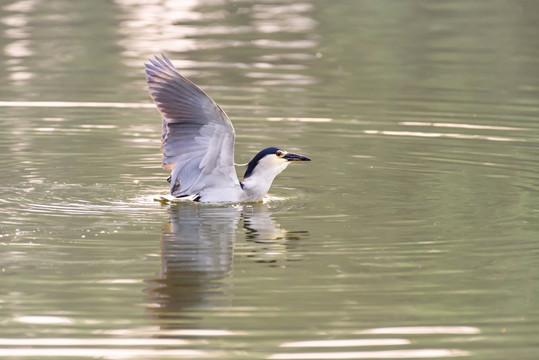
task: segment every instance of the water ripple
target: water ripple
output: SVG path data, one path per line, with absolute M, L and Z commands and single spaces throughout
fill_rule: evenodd
M 283 360 L 310 359 L 409 359 L 432 358 L 462 357 L 471 355 L 466 351 L 454 349 L 416 349 L 412 350 L 385 350 L 381 351 L 349 352 L 340 352 L 322 353 L 318 352 L 306 353 L 290 353 L 274 354 L 268 357 L 268 359 Z

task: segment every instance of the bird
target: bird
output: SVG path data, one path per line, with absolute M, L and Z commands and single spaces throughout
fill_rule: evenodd
M 161 138 L 162 168 L 172 171 L 168 179 L 170 186 L 170 194 L 177 198 L 186 198 L 196 202 L 209 203 L 243 203 L 263 201 L 275 178 L 279 174 L 292 162 L 312 161 L 308 157 L 289 152 L 277 147 L 268 147 L 257 153 L 248 164 L 242 181 L 239 181 L 235 167 L 234 156 L 235 131 L 231 121 L 221 107 L 196 85 L 182 75 L 165 55 L 161 54 L 149 59 L 145 64 L 145 73 L 150 95 L 162 118 L 162 134 Z

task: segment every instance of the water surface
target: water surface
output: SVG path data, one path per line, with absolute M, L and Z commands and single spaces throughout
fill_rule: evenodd
M 0 109 L 0 325 L 0 357 L 6 358 L 211 359 L 362 359 L 421 358 L 534 359 L 539 349 L 538 224 L 539 90 L 538 5 L 532 1 L 495 2 L 267 1 L 91 1 L 48 0 L 44 1 L 5 1 L 0 8 Z M 160 51 L 168 55 L 183 73 L 209 93 L 231 117 L 236 129 L 236 163 L 245 163 L 261 148 L 277 146 L 312 157 L 312 163 L 293 164 L 277 178 L 266 203 L 207 207 L 188 203 L 162 204 L 153 200 L 167 194 L 166 172 L 160 168 L 160 121 L 145 88 L 143 61 Z

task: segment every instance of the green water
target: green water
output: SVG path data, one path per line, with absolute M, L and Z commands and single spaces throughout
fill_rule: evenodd
M 153 359 L 183 358 L 222 359 L 372 359 L 415 358 L 536 359 L 539 352 L 539 169 L 539 3 L 532 1 L 239 1 L 73 1 L 67 0 L 0 1 L 0 358 Z M 293 164 L 275 180 L 267 203 L 230 206 L 162 204 L 153 199 L 168 194 L 167 172 L 160 168 L 160 119 L 147 94 L 143 70 L 144 60 L 162 51 L 224 108 L 236 127 L 236 163 L 245 163 L 260 149 L 273 145 L 311 157 L 311 163 Z

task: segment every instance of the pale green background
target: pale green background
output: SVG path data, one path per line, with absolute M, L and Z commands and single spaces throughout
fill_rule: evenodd
M 0 358 L 55 358 L 155 359 L 178 358 L 226 359 L 405 358 L 536 359 L 539 352 L 539 165 L 539 1 L 220 1 L 70 0 L 2 1 L 0 10 Z M 185 74 L 212 96 L 232 118 L 237 132 L 236 162 L 243 163 L 266 146 L 277 146 L 312 157 L 312 163 L 293 164 L 274 182 L 269 203 L 234 207 L 162 205 L 151 199 L 168 193 L 167 172 L 160 169 L 160 119 L 147 94 L 142 62 L 160 52 L 166 53 Z

